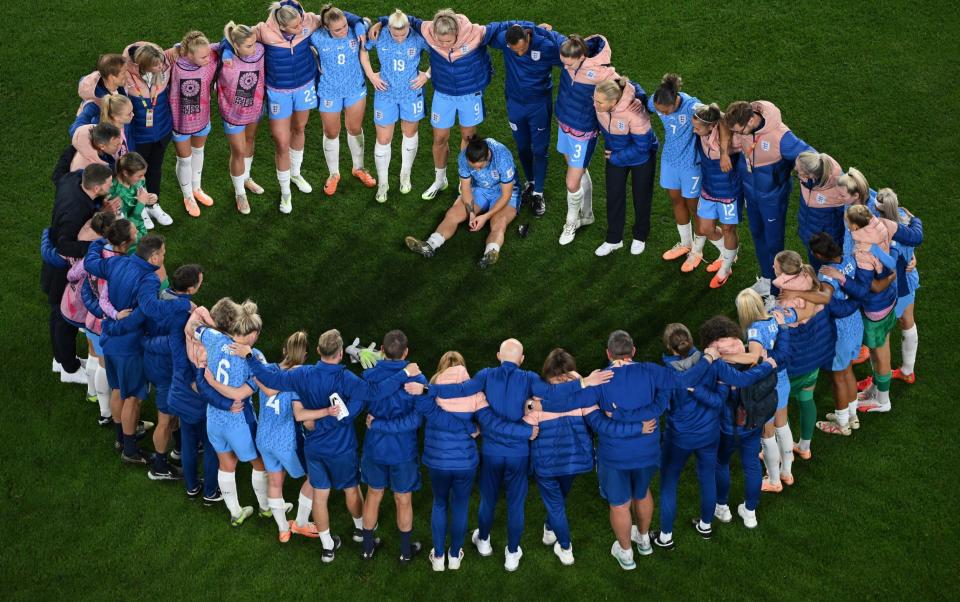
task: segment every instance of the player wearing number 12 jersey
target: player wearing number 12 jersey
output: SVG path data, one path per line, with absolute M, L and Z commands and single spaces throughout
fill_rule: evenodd
M 418 149 L 418 123 L 425 116 L 423 88 L 430 76 L 429 71 L 419 71 L 420 55 L 429 48 L 424 39 L 410 27 L 408 17 L 398 9 L 388 19 L 389 35 L 382 35 L 368 41 L 361 53 L 360 60 L 367 75 L 376 90 L 374 100 L 374 122 L 376 126 L 376 144 L 374 148 L 374 156 L 379 184 L 375 199 L 379 202 L 386 202 L 389 188 L 388 176 L 391 153 L 391 142 L 396 122 L 401 121 L 402 140 L 401 145 L 400 194 L 408 194 L 412 188 L 410 180 L 412 165 Z M 371 67 L 368 50 L 376 48 L 381 70 L 375 73 Z

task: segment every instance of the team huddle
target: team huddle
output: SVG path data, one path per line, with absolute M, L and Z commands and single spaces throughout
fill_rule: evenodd
M 506 571 L 519 568 L 529 474 L 533 475 L 548 515 L 541 537 L 565 566 L 575 562 L 566 500 L 576 476 L 595 470 L 614 536 L 611 553 L 625 571 L 637 567 L 633 555 L 674 548 L 679 479 L 690 456 L 695 456 L 701 510 L 687 527 L 704 539 L 712 538 L 714 521 L 732 522 L 730 458 L 740 457 L 744 495 L 735 512 L 746 528 L 756 528 L 760 497 L 795 485 L 794 460 L 810 461 L 815 431 L 847 437 L 860 427 L 859 413 L 889 413 L 892 379 L 913 384 L 918 338 L 913 306 L 919 281 L 914 250 L 923 240 L 923 226 L 888 187 L 873 191 L 863 173 L 815 149 L 786 127 L 776 106 L 768 101 L 732 101 L 725 110 L 682 92 L 681 77 L 667 73 L 651 94 L 614 68 L 610 42 L 603 36 L 561 35 L 548 25 L 515 20 L 479 25 L 447 8 L 426 21 L 398 11 L 372 21 L 327 5 L 316 15 L 289 0 L 272 4 L 266 21 L 251 27 L 228 22 L 218 44 L 194 30 L 170 50 L 145 41 L 99 59 L 96 71 L 80 79 L 81 106 L 53 178 L 57 190 L 51 224 L 41 235 L 42 287 L 49 300 L 53 368 L 64 382 L 85 384 L 103 427 L 112 427 L 122 463 L 147 466 L 150 480 L 183 480 L 187 497 L 225 506 L 233 527 L 255 515 L 275 521 L 280 543 L 296 535 L 318 540 L 321 561 L 333 562 L 341 546 L 328 505 L 331 490 L 343 491 L 363 559 L 379 554 L 378 513 L 386 489 L 395 497 L 400 562 L 409 563 L 418 555 L 412 500 L 425 465 L 433 494 L 429 563 L 434 571 L 461 568 L 471 492 L 477 482 L 481 501 L 471 541 L 481 556 L 491 556 L 493 516 L 502 488 L 507 506 Z M 635 213 L 630 251 L 637 256 L 646 250 L 658 152 L 661 184 L 671 203 L 680 240 L 661 256 L 692 273 L 702 264 L 707 240 L 719 254 L 707 267 L 714 290 L 726 284 L 738 259 L 740 221 L 745 207 L 762 277 L 735 296 L 736 321 L 718 314 L 695 329 L 676 323 L 664 327 L 662 362 L 636 362 L 634 340 L 620 329 L 606 338 L 607 368 L 581 377 L 572 354 L 556 347 L 538 372 L 525 370 L 523 346 L 516 338 L 502 341 L 494 365 L 471 374 L 458 351 L 446 351 L 429 379 L 408 357 L 411 345 L 402 330 L 387 331 L 379 345 L 346 344 L 335 328 L 320 334 L 313 365 L 306 332 L 292 333 L 274 362 L 254 347 L 264 325 L 255 302 L 222 298 L 208 309 L 191 301 L 203 285 L 204 268 L 193 262 L 167 272 L 165 237 L 149 232 L 174 220 L 159 204 L 165 148 L 173 141 L 184 212 L 195 218 L 215 202 L 201 186 L 214 97 L 230 147 L 229 169 L 239 213 L 251 212 L 247 195 L 265 192 L 251 177 L 256 129 L 265 115 L 274 141 L 280 213 L 292 212 L 291 184 L 305 195 L 313 191 L 303 172 L 305 130 L 311 109 L 321 112 L 326 196 L 340 189 L 340 129 L 346 127 L 352 177 L 380 203 L 388 201 L 393 130 L 401 123 L 399 192 L 411 193 L 419 123 L 429 111 L 435 176 L 421 197 L 431 201 L 447 188 L 450 129 L 460 126 L 459 195 L 427 238 L 406 237 L 408 249 L 431 258 L 464 222 L 472 232 L 490 227 L 479 267 L 497 264 L 508 227 L 525 205 L 542 217 L 552 126 L 556 116 L 557 148 L 566 161 L 566 215 L 558 243 L 567 246 L 594 217 L 590 163 L 602 134 L 608 227 L 597 257 L 623 248 L 628 179 Z M 493 71 L 488 47 L 503 51 L 507 115 L 521 170 L 508 146 L 476 131 L 484 119 L 484 95 Z M 800 183 L 799 232 L 807 257 L 783 247 L 794 170 Z M 374 88 L 375 176 L 364 167 L 367 82 Z M 813 393 L 821 371 L 829 373 L 835 408 L 819 421 Z M 235 475 L 239 462 L 250 463 L 256 506 L 242 506 Z M 296 509 L 282 497 L 285 478 L 302 479 Z M 893 370 L 889 336 L 900 325 L 902 364 Z M 158 423 L 141 421 L 141 404 L 153 395 Z M 656 531 L 651 481 L 659 474 L 660 516 Z M 85 361 L 76 357 L 76 337 L 82 329 L 90 352 Z M 852 366 L 869 360 L 873 375 L 858 382 Z M 796 441 L 787 416 L 798 405 L 799 435 Z M 653 113 L 663 122 L 662 142 L 651 127 Z M 346 367 L 345 358 L 364 367 L 360 377 Z M 140 447 L 152 429 L 153 452 Z M 555 96 L 552 69 L 561 72 Z

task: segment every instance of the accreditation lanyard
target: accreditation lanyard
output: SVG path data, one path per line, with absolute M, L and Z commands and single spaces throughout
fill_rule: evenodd
M 139 98 L 145 110 L 145 127 L 153 127 L 154 121 L 154 109 L 157 103 L 157 96 L 152 93 L 155 82 L 152 82 L 147 88 L 147 95 L 150 99 L 150 105 L 148 106 L 144 96 L 140 95 Z M 141 90 L 140 83 L 137 83 L 137 89 L 139 93 Z

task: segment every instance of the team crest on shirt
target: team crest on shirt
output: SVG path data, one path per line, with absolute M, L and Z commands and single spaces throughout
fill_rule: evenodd
M 818 193 L 816 196 L 816 202 L 819 204 L 825 204 L 826 200 L 826 199 L 825 195 Z
M 679 115 L 678 120 L 680 125 L 682 126 L 686 125 L 687 121 L 687 116 L 685 115 Z
M 440 115 L 436 112 L 432 112 L 431 115 L 431 121 L 435 123 L 439 123 L 440 119 Z
M 309 35 L 310 31 L 309 32 L 309 28 L 305 27 L 301 29 L 301 35 L 305 37 Z
M 275 115 L 279 114 L 280 110 L 280 105 L 276 103 L 271 103 L 270 106 L 271 113 Z
M 499 178 L 499 174 L 498 170 L 494 170 L 496 169 L 492 170 L 491 171 L 491 176 L 493 179 L 497 179 Z
M 531 58 L 534 61 L 539 61 L 541 56 L 541 55 L 540 51 L 533 50 L 530 52 Z
M 468 44 L 464 44 L 461 48 L 461 53 L 465 55 L 466 54 L 468 53 L 470 49 Z
M 586 74 L 586 77 L 589 79 L 594 79 L 595 75 L 595 72 L 592 70 L 588 70 Z
M 508 168 L 506 175 L 507 178 L 512 178 L 514 174 L 514 170 L 512 168 Z
M 625 123 L 622 121 L 618 120 L 616 124 L 618 130 L 623 130 L 625 129 Z
M 383 118 L 383 112 L 380 110 L 375 110 L 375 118 L 378 120 L 382 120 Z
M 416 48 L 412 47 L 409 47 L 406 52 L 408 57 L 413 58 L 416 54 Z
M 761 141 L 761 149 L 764 151 L 769 151 L 770 149 L 770 145 L 769 141 Z
M 351 49 L 352 50 L 356 48 L 357 41 L 355 39 L 351 39 L 349 43 L 349 45 Z

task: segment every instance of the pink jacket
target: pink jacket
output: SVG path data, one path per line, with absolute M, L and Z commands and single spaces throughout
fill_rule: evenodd
M 773 284 L 780 289 L 784 291 L 808 291 L 813 290 L 813 281 L 810 276 L 806 271 L 802 271 L 794 275 L 782 274 L 773 280 Z M 787 298 L 778 302 L 780 307 L 786 308 L 803 309 L 807 307 L 807 303 L 804 299 L 796 298 Z M 790 325 L 791 327 L 808 322 L 809 318 L 804 320 L 800 320 Z M 824 306 L 817 304 L 814 311 L 815 314 L 823 310 Z
M 646 108 L 642 102 L 636 98 L 636 90 L 632 82 L 626 81 L 619 101 L 610 112 L 597 112 L 598 121 L 603 125 L 608 132 L 615 135 L 643 135 L 648 133 L 651 128 L 650 118 Z
M 302 23 L 300 31 L 294 36 L 292 40 L 288 40 L 280 29 L 279 25 L 274 17 L 269 19 L 256 25 L 255 29 L 258 41 L 265 45 L 287 47 L 291 48 L 302 43 L 309 44 L 310 37 L 314 31 L 321 27 L 319 18 L 315 13 L 303 11 L 302 18 Z
M 780 141 L 786 133 L 791 130 L 783 123 L 780 110 L 774 105 L 768 101 L 759 100 L 751 103 L 753 110 L 761 115 L 764 120 L 763 128 L 751 134 L 733 134 L 732 140 L 743 149 L 750 164 L 755 167 L 760 167 L 775 164 L 781 160 L 780 147 Z
M 801 196 L 802 200 L 807 206 L 815 208 L 822 208 L 837 207 L 847 205 L 840 196 L 841 189 L 838 186 L 837 182 L 842 174 L 841 166 L 829 155 L 825 155 L 830 172 L 827 183 L 823 186 L 819 186 L 809 190 L 806 186 L 800 186 Z
M 610 44 L 604 36 L 598 34 L 591 36 L 587 36 L 586 41 L 597 36 L 604 41 L 604 46 L 595 56 L 586 58 L 578 68 L 564 67 L 573 82 L 586 84 L 594 86 L 608 79 L 614 79 L 618 77 L 615 69 L 611 64 L 612 52 Z
M 180 57 L 174 62 L 171 73 L 171 85 L 169 99 L 173 122 L 173 131 L 179 134 L 194 134 L 204 129 L 210 122 L 211 89 L 218 66 L 219 43 L 210 44 L 210 62 L 201 68 L 185 57 Z
M 444 410 L 450 412 L 475 412 L 488 406 L 485 395 L 481 392 L 469 396 L 449 399 L 441 398 L 436 398 L 436 403 Z M 469 374 L 464 366 L 451 366 L 436 376 L 435 379 L 436 384 L 459 384 L 469 379 Z
M 107 164 L 104 160 L 100 158 L 99 153 L 96 148 L 92 145 L 90 138 L 91 131 L 95 126 L 92 124 L 79 126 L 74 133 L 72 140 L 72 145 L 77 150 L 70 165 L 70 171 L 82 169 L 93 163 Z
M 218 104 L 221 117 L 228 123 L 234 125 L 247 125 L 258 121 L 262 114 L 265 87 L 264 80 L 264 58 L 265 50 L 263 44 L 257 43 L 253 56 L 242 58 L 235 55 L 232 60 L 222 62 L 217 83 Z
M 859 268 L 871 270 L 880 274 L 884 269 L 883 264 L 871 253 L 871 249 L 874 244 L 878 245 L 884 252 L 889 253 L 892 239 L 899 226 L 896 222 L 883 218 L 873 217 L 867 225 L 851 232 L 851 236 L 854 241 L 854 255 Z
M 446 57 L 451 63 L 468 55 L 482 45 L 483 39 L 486 33 L 486 26 L 474 24 L 464 14 L 457 14 L 456 19 L 458 26 L 458 35 L 452 50 L 441 48 L 434 32 L 434 21 L 422 21 L 421 33 L 425 41 L 439 54 Z
M 177 51 L 173 48 L 164 50 L 159 46 L 151 42 L 139 41 L 129 45 L 123 50 L 123 55 L 127 60 L 128 79 L 125 89 L 129 97 L 136 102 L 135 98 L 154 98 L 166 89 L 170 81 L 173 62 L 177 59 Z M 138 65 L 130 57 L 130 48 L 144 45 L 153 46 L 162 51 L 164 56 L 163 69 L 159 76 L 159 80 L 155 80 L 152 88 L 147 86 L 140 74 Z

